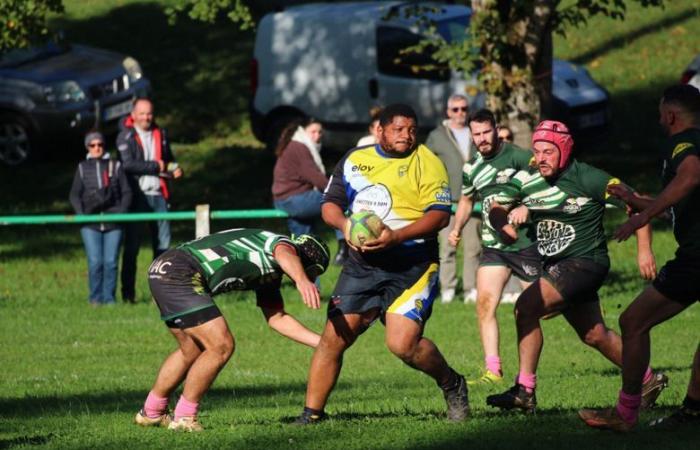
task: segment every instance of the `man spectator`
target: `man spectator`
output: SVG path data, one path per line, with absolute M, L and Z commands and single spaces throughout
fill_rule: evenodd
M 436 154 L 446 167 L 448 175 L 452 201 L 454 206 L 460 197 L 462 178 L 462 166 L 474 156 L 471 133 L 467 124 L 467 119 L 469 110 L 467 97 L 455 93 L 448 98 L 446 112 L 447 118 L 429 134 L 425 145 Z M 462 231 L 463 258 L 462 281 L 465 301 L 476 301 L 476 271 L 481 250 L 481 245 L 479 234 L 481 219 L 475 218 L 466 223 Z M 458 280 L 457 275 L 457 248 L 449 244 L 448 239 L 449 231 L 454 227 L 454 216 L 451 216 L 449 225 L 441 230 L 439 234 L 440 250 L 440 279 L 441 299 L 442 303 L 450 303 L 455 297 Z
M 178 167 L 170 147 L 166 130 L 157 126 L 154 121 L 153 104 L 149 99 L 139 98 L 134 101 L 131 114 L 123 121 L 124 128 L 117 137 L 117 146 L 122 164 L 130 184 L 133 196 L 130 212 L 167 212 L 170 195 L 168 180 L 180 178 L 183 174 L 182 169 Z M 128 222 L 125 228 L 125 234 L 121 276 L 121 290 L 123 301 L 134 304 L 136 297 L 135 286 L 138 254 L 141 240 L 142 223 Z M 170 245 L 171 234 L 169 221 L 164 220 L 148 222 L 151 236 L 154 259 L 167 250 Z
M 336 167 L 324 195 L 322 210 L 323 219 L 331 226 L 347 233 L 345 212 L 371 210 L 383 220 L 385 225 L 378 238 L 365 242 L 360 249 L 352 246 L 329 303 L 327 322 L 311 362 L 304 410 L 295 423 L 305 425 L 318 422 L 325 418 L 324 407 L 340 373 L 344 353 L 378 317 L 385 325 L 385 341 L 389 350 L 409 366 L 428 374 L 442 390 L 447 404 L 447 418 L 453 421 L 464 421 L 469 413 L 468 394 L 465 378 L 450 367 L 434 343 L 423 335 L 425 325 L 430 316 L 435 297 L 439 266 L 437 238 L 438 231 L 448 224 L 451 203 L 445 168 L 437 157 L 424 146 L 416 146 L 417 121 L 415 112 L 409 105 L 395 104 L 386 107 L 380 114 L 379 145 L 355 148 L 347 153 Z
M 655 199 L 641 196 L 629 189 L 619 186 L 611 187 L 608 191 L 641 213 L 633 216 L 615 232 L 615 237 L 622 241 L 626 239 L 639 228 L 646 226 L 653 217 L 663 214 L 670 207 L 674 234 L 679 246 L 674 259 L 665 264 L 652 284 L 640 293 L 620 317 L 623 347 L 622 386 L 616 407 L 598 410 L 585 408 L 578 413 L 590 427 L 611 429 L 617 431 L 630 431 L 637 422 L 643 392 L 643 377 L 650 358 L 650 332 L 652 328 L 674 317 L 700 299 L 700 240 L 700 187 L 700 91 L 691 85 L 676 85 L 665 90 L 659 106 L 660 123 L 669 137 L 662 150 L 663 163 L 662 178 L 664 189 Z M 658 419 L 649 424 L 653 429 L 672 428 L 682 425 L 697 426 L 700 422 L 700 345 L 696 350 L 692 365 L 691 377 L 682 406 L 670 416 Z

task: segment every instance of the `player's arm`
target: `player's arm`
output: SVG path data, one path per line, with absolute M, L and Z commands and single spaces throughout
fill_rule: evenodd
M 449 221 L 449 212 L 444 210 L 430 209 L 419 219 L 407 226 L 397 230 L 393 230 L 385 226 L 378 238 L 366 242 L 361 248 L 362 251 L 376 251 L 385 249 L 399 244 L 404 241 L 433 236 L 441 229 L 448 225 Z
M 491 203 L 491 210 L 490 208 L 488 219 L 491 225 L 499 234 L 503 242 L 508 245 L 514 243 L 518 238 L 516 226 L 513 225 L 509 219 L 509 210 L 495 201 Z M 528 209 L 523 206 L 523 208 Z
M 653 280 L 656 276 L 656 265 L 652 247 L 652 229 L 650 224 L 646 224 L 635 231 L 637 242 L 637 260 L 640 273 L 643 279 L 648 280 Z
M 470 218 L 473 210 L 474 203 L 472 195 L 462 195 L 458 203 L 453 227 L 449 233 L 448 240 L 451 245 L 456 247 L 460 243 L 462 230 Z
M 676 175 L 661 193 L 643 210 L 638 214 L 632 216 L 621 226 L 614 232 L 614 237 L 620 241 L 624 241 L 639 228 L 649 223 L 652 218 L 664 213 L 665 210 L 677 203 L 694 190 L 700 183 L 700 158 L 694 155 L 689 155 L 682 161 L 678 167 Z
M 307 276 L 301 263 L 300 259 L 297 255 L 295 249 L 289 245 L 285 244 L 278 244 L 273 251 L 273 257 L 277 262 L 282 270 L 294 281 L 305 305 L 311 308 L 316 309 L 320 308 L 320 295 L 316 286 Z

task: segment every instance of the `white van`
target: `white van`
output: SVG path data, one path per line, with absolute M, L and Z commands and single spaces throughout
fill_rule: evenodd
M 349 149 L 359 136 L 367 132 L 369 108 L 399 102 L 410 104 L 417 113 L 419 125 L 424 131 L 434 127 L 443 117 L 447 98 L 455 92 L 468 96 L 473 109 L 484 105 L 484 96 L 478 89 L 475 77 L 468 80 L 463 76 L 446 68 L 427 71 L 414 71 L 415 66 L 433 62 L 427 53 L 398 57 L 401 50 L 423 39 L 415 14 L 407 13 L 416 3 L 400 2 L 350 2 L 309 4 L 291 7 L 283 11 L 264 16 L 258 26 L 252 68 L 252 84 L 251 121 L 255 136 L 272 147 L 282 127 L 293 118 L 305 115 L 312 116 L 322 121 L 327 131 L 324 142 Z M 449 41 L 464 39 L 471 13 L 470 7 L 426 2 L 436 8 L 428 16 L 442 36 Z M 589 78 L 584 69 L 579 74 L 592 82 L 597 95 L 585 97 L 585 104 L 602 102 L 603 114 L 588 122 L 597 124 L 601 116 L 606 119 L 607 94 Z M 570 90 L 572 86 L 584 88 L 585 82 L 555 83 L 555 97 L 557 87 Z M 564 103 L 571 105 L 571 98 L 563 98 Z

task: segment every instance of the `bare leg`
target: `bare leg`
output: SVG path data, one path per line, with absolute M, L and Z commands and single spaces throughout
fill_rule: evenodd
M 266 308 L 261 308 L 269 326 L 278 333 L 296 342 L 315 348 L 318 344 L 321 336 L 307 328 L 295 318 L 283 310 L 277 310 Z
M 566 319 L 575 330 L 582 341 L 588 345 L 596 349 L 614 364 L 621 368 L 622 364 L 622 341 L 619 335 L 606 326 L 601 313 L 599 301 L 595 301 L 574 305 L 566 309 L 563 314 Z M 648 366 L 644 366 L 645 371 Z
M 217 318 L 195 327 L 184 329 L 184 332 L 197 342 L 202 351 L 191 366 L 187 374 L 182 395 L 191 402 L 198 403 L 233 353 L 234 349 L 234 341 L 224 317 Z
M 399 314 L 386 313 L 386 333 L 385 338 L 386 344 L 390 351 L 408 365 L 429 375 L 441 386 L 448 382 L 451 372 L 449 366 L 440 352 L 433 342 L 422 336 L 423 328 L 414 321 Z
M 520 363 L 520 373 L 526 373 L 535 374 L 538 364 L 543 344 L 543 337 L 540 325 L 540 318 L 544 315 L 560 310 L 564 305 L 563 299 L 557 290 L 544 278 L 539 278 L 521 294 L 515 306 L 516 325 L 518 340 Z
M 314 352 L 310 365 L 305 403 L 306 407 L 322 411 L 326 404 L 329 396 L 337 381 L 342 365 L 342 358 L 345 350 L 351 346 L 359 335 L 364 331 L 374 317 L 379 313 L 376 309 L 363 315 L 357 314 L 350 314 L 334 317 L 327 321 L 319 343 Z
M 170 331 L 178 341 L 179 348 L 169 355 L 165 360 L 160 368 L 151 392 L 160 397 L 169 397 L 172 392 L 176 389 L 185 378 L 188 371 L 194 362 L 201 354 L 201 350 L 195 341 L 182 330 L 174 328 L 169 328 Z
M 623 350 L 623 391 L 628 394 L 639 394 L 641 390 L 644 373 L 649 364 L 650 356 L 650 343 L 649 332 L 652 327 L 667 320 L 681 312 L 689 306 L 670 300 L 650 285 L 637 297 L 623 313 L 620 318 L 620 325 L 622 333 Z
M 689 384 L 687 394 L 692 400 L 700 401 L 700 344 L 695 353 L 693 363 L 691 375 Z
M 476 308 L 480 334 L 485 357 L 486 356 L 499 356 L 499 332 L 496 311 L 500 301 L 503 289 L 511 273 L 510 269 L 504 266 L 480 266 L 477 272 L 477 303 Z

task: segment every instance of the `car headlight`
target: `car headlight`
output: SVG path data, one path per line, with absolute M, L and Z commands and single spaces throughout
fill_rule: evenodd
M 122 64 L 128 75 L 130 82 L 135 82 L 143 77 L 143 72 L 141 67 L 137 60 L 131 57 L 127 57 L 123 60 Z
M 45 85 L 43 91 L 46 101 L 50 103 L 59 103 L 80 102 L 86 100 L 86 94 L 75 81 L 63 81 Z

